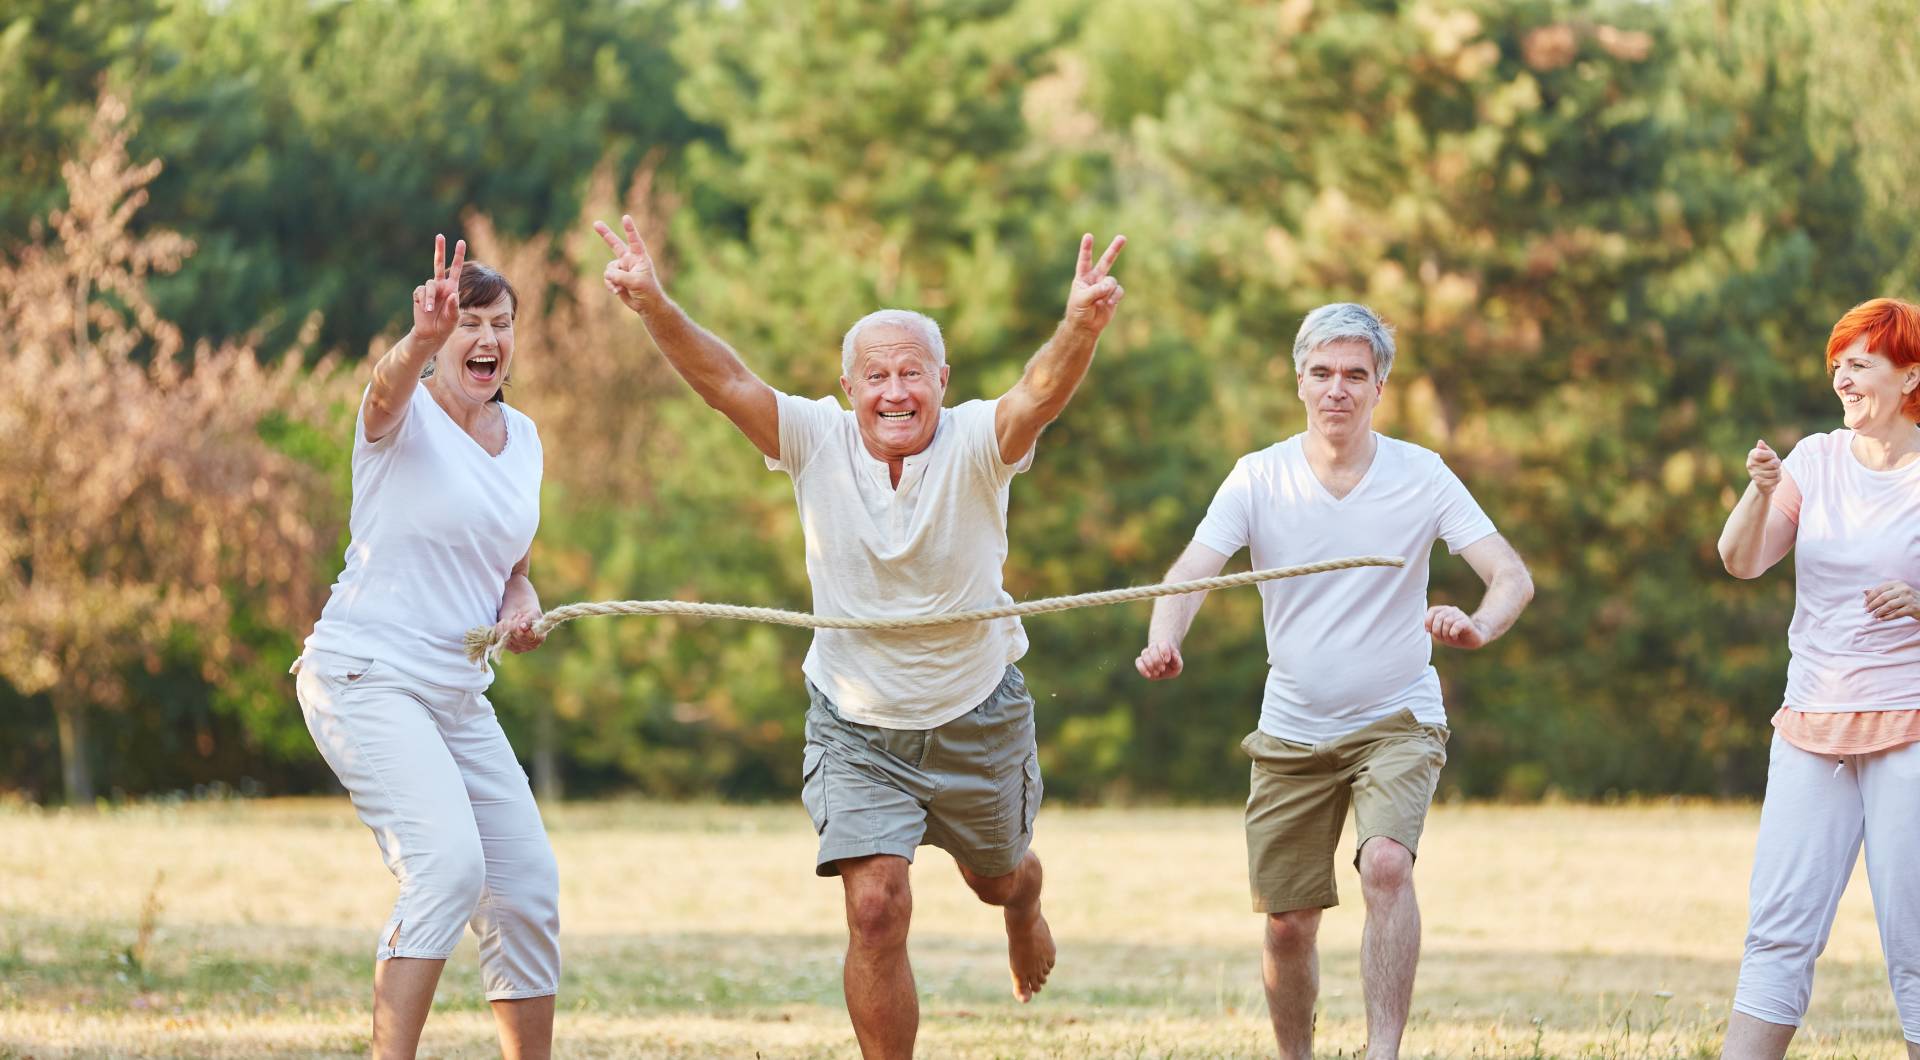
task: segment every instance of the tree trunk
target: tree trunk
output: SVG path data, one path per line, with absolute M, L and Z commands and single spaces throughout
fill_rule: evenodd
M 534 727 L 533 782 L 537 800 L 543 803 L 557 803 L 562 795 L 557 763 L 555 720 L 551 702 L 543 702 L 537 707 Z
M 68 807 L 91 808 L 95 798 L 89 751 L 87 704 L 83 696 L 70 692 L 56 690 L 52 697 L 56 717 L 65 799 Z

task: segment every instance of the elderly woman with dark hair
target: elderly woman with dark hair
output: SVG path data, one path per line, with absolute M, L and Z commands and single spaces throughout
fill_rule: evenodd
M 1796 550 L 1796 603 L 1787 638 L 1791 656 L 1783 704 L 1775 716 L 1767 786 L 1751 883 L 1749 928 L 1723 1056 L 1742 1059 L 1783 1057 L 1809 1003 L 1815 964 L 1862 845 L 1889 974 L 1910 1058 L 1920 1059 L 1920 620 L 1920 363 L 1920 307 L 1885 297 L 1855 306 L 1834 325 L 1825 357 L 1842 410 L 1844 428 L 1803 438 L 1782 461 L 1763 440 L 1747 456 L 1751 483 L 1731 513 L 1718 548 L 1729 573 L 1753 579 Z
M 445 238 L 436 237 L 433 277 L 413 291 L 413 329 L 376 363 L 355 425 L 350 542 L 343 571 L 295 669 L 302 713 L 320 751 L 343 784 L 401 888 L 377 942 L 372 1052 L 378 1058 L 413 1056 L 445 961 L 469 925 L 478 938 L 484 984 L 506 1057 L 531 1058 L 549 1055 L 559 970 L 556 862 L 525 776 L 484 693 L 493 673 L 464 656 L 464 633 L 476 625 L 495 625 L 516 653 L 533 649 L 544 639 L 530 627 L 542 611 L 528 575 L 528 553 L 538 523 L 543 451 L 533 422 L 501 400 L 514 354 L 515 293 L 498 271 L 466 261 L 463 241 L 445 269 Z

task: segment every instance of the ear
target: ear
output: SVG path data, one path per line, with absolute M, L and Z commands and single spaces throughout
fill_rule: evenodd
M 941 386 L 943 390 L 947 387 L 950 377 L 951 368 L 950 364 L 941 365 L 939 376 Z
M 853 397 L 851 381 L 847 377 L 843 375 L 839 381 L 844 392 L 851 398 Z

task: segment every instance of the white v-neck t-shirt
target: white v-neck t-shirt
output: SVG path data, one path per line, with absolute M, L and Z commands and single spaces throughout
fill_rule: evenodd
M 365 441 L 365 396 L 354 429 L 350 539 L 343 570 L 306 645 L 310 649 L 372 659 L 429 683 L 465 690 L 483 690 L 493 681 L 492 667 L 467 660 L 463 640 L 467 630 L 495 623 L 513 566 L 529 549 L 538 526 L 543 450 L 532 420 L 501 402 L 508 442 L 498 455 L 490 454 L 439 406 L 424 382 L 416 387 L 401 423 L 375 443 Z
M 1804 437 L 1783 460 L 1785 479 L 1772 502 L 1798 521 L 1795 542 L 1795 608 L 1787 636 L 1791 655 L 1783 705 L 1803 712 L 1860 712 L 1920 708 L 1920 622 L 1908 617 L 1878 620 L 1865 609 L 1865 591 L 1896 579 L 1920 587 L 1920 461 L 1893 470 L 1875 471 L 1863 466 L 1851 451 L 1854 431 L 1844 429 Z
M 1301 434 L 1241 458 L 1220 487 L 1193 540 L 1228 557 L 1248 546 L 1256 570 L 1361 555 L 1402 556 L 1407 566 L 1358 568 L 1261 583 L 1269 667 L 1258 728 L 1274 738 L 1309 744 L 1337 739 L 1407 708 L 1420 722 L 1446 724 L 1446 715 L 1424 623 L 1431 548 L 1437 538 L 1456 554 L 1497 529 L 1439 455 L 1413 444 L 1376 434 L 1376 454 L 1360 482 L 1342 498 L 1334 498 L 1310 469 Z
M 1002 462 L 994 425 L 997 402 L 976 400 L 941 410 L 934 437 L 926 449 L 905 459 L 897 489 L 891 482 L 888 464 L 867 452 L 853 414 L 830 397 L 813 400 L 778 394 L 779 456 L 766 464 L 792 476 L 801 521 L 815 614 L 885 620 L 1011 604 L 1001 578 L 1008 551 L 1006 524 L 1011 479 L 1032 464 L 1032 450 L 1012 466 Z M 889 728 L 924 730 L 957 718 L 985 700 L 1002 681 L 1007 666 L 1026 654 L 1027 638 L 1017 617 L 984 622 L 907 630 L 817 630 L 802 670 L 849 721 Z

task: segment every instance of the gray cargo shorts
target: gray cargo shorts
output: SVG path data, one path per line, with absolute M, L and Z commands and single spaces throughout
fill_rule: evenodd
M 839 875 L 838 860 L 885 854 L 911 859 L 923 842 L 947 850 L 965 868 L 979 876 L 998 877 L 1013 872 L 1026 855 L 1043 789 L 1036 750 L 1032 700 L 1019 669 L 1009 664 L 998 688 L 973 710 L 934 729 L 922 730 L 889 729 L 848 721 L 810 680 L 802 774 L 802 799 L 820 838 L 816 869 L 819 876 Z

